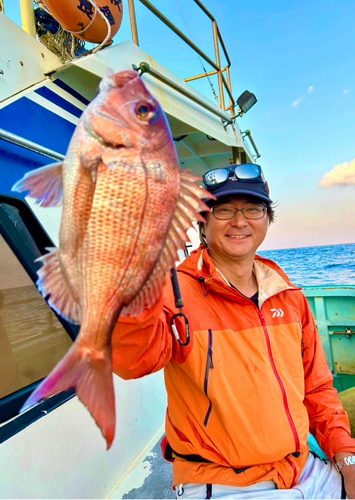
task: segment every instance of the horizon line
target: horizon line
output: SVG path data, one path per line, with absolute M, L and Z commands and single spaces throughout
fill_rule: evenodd
M 257 253 L 262 252 L 274 251 L 289 250 L 303 249 L 310 248 L 315 248 L 333 246 L 334 246 L 354 245 L 355 243 L 355 242 L 350 242 L 348 243 L 343 243 L 329 244 L 313 245 L 305 246 L 287 247 L 281 248 L 277 248 L 262 250 L 257 249 Z

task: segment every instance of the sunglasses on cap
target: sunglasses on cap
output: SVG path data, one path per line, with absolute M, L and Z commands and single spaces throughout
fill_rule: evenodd
M 234 165 L 230 167 L 221 168 L 217 168 L 209 171 L 204 174 L 202 178 L 204 183 L 206 187 L 211 187 L 215 186 L 220 185 L 228 181 L 229 179 L 244 182 L 261 182 L 265 183 L 265 179 L 261 167 L 256 164 L 249 163 L 245 164 L 239 165 Z

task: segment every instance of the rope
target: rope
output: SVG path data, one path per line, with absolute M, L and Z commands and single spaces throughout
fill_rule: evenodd
M 4 7 L 3 0 L 0 0 L 0 12 L 3 12 L 4 14 Z
M 211 87 L 212 92 L 219 106 L 220 107 L 222 106 L 221 105 L 217 94 L 215 90 L 212 82 L 204 66 L 201 56 L 198 54 L 196 54 L 199 59 L 200 63 L 205 74 L 208 80 Z M 177 9 L 184 25 L 188 35 L 191 41 L 194 42 L 186 22 L 184 18 L 181 10 L 177 2 L 177 0 L 174 0 Z
M 101 10 L 98 9 L 96 4 L 95 0 L 89 0 L 92 5 L 96 8 L 98 12 L 106 23 L 107 27 L 107 33 L 106 37 L 101 44 L 96 47 L 92 52 L 95 53 L 106 45 L 106 44 L 111 38 L 111 26 L 108 19 L 106 17 Z
M 98 8 L 95 0 L 88 0 L 95 10 L 94 15 L 87 27 L 79 31 L 75 31 L 65 30 L 61 27 L 57 34 L 53 34 L 48 32 L 44 35 L 40 36 L 40 40 L 53 52 L 57 54 L 61 58 L 62 62 L 66 62 L 80 56 L 85 43 L 76 37 L 75 36 L 86 32 L 91 26 L 95 20 L 97 15 L 100 15 L 107 25 L 107 34 L 104 40 L 96 47 L 91 52 L 95 53 L 106 45 L 111 38 L 112 29 L 109 21 L 102 11 Z M 41 0 L 34 0 L 36 5 L 51 15 L 51 13 Z M 77 57 L 76 52 L 80 52 Z

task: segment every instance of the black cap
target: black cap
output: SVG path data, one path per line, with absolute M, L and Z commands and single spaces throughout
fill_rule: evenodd
M 220 185 L 211 186 L 207 186 L 203 185 L 204 188 L 211 193 L 218 199 L 225 196 L 242 195 L 253 196 L 251 197 L 257 198 L 269 204 L 273 203 L 269 196 L 268 191 L 267 184 L 261 181 L 255 182 L 240 181 L 236 179 L 228 179 L 228 181 Z M 209 204 L 214 202 L 210 200 L 205 203 Z

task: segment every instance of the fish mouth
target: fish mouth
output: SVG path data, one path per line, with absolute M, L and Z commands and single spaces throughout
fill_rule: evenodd
M 96 131 L 93 127 L 91 123 L 90 119 L 88 115 L 84 115 L 84 128 L 88 134 L 96 140 L 102 145 L 111 149 L 118 149 L 126 147 L 131 147 L 132 145 L 128 142 L 126 136 L 124 142 L 120 143 L 113 142 L 105 139 L 98 133 Z M 95 112 L 94 115 L 109 120 L 115 124 L 123 128 L 127 126 L 126 125 L 111 117 L 104 113 L 100 112 Z

